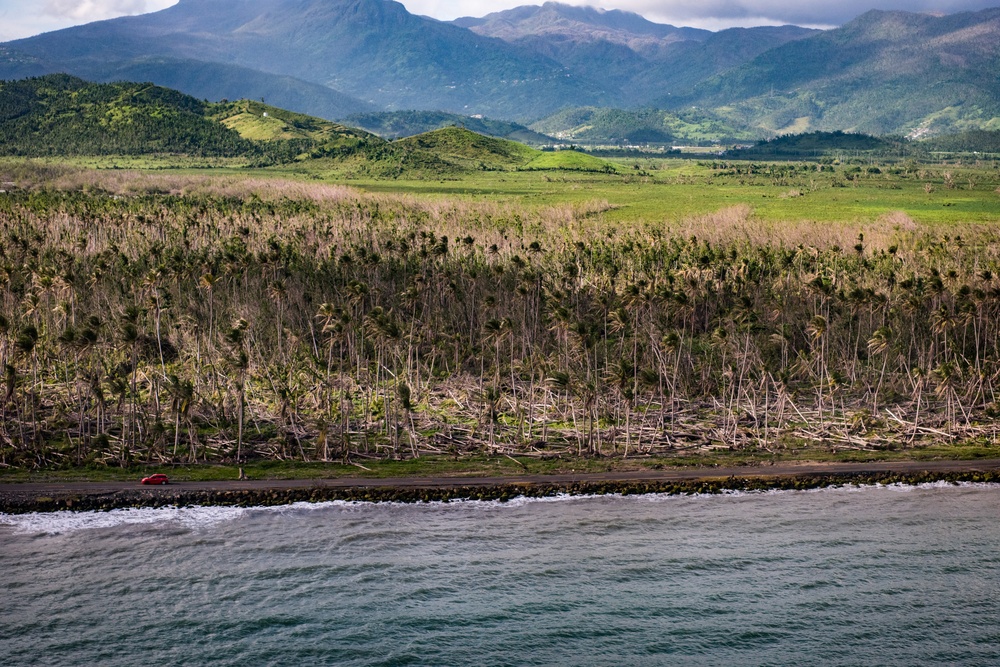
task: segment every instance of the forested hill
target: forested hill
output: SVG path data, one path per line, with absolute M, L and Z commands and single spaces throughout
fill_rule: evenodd
M 257 152 L 257 147 L 234 130 L 209 117 L 212 105 L 170 89 L 137 83 L 93 84 L 67 75 L 51 75 L 24 80 L 0 82 L 0 153 L 7 155 L 39 156 L 46 155 L 136 155 L 156 153 L 175 153 L 202 156 L 239 156 Z
M 246 100 L 215 105 L 173 90 L 146 83 L 123 82 L 100 85 L 67 75 L 56 74 L 21 80 L 0 82 L 0 154 L 26 156 L 119 155 L 173 154 L 204 157 L 247 157 L 264 163 L 286 162 L 311 153 L 384 142 L 367 132 Z
M 612 168 L 603 161 L 571 151 L 547 155 L 514 141 L 488 137 L 454 126 L 391 143 L 366 131 L 247 100 L 218 103 L 207 103 L 173 90 L 146 83 L 95 84 L 67 75 L 50 75 L 23 80 L 0 82 L 0 155 L 33 157 L 52 156 L 115 156 L 170 155 L 241 158 L 245 166 L 262 166 L 322 159 L 326 168 L 346 174 L 379 177 L 413 176 L 481 170 L 541 169 L 599 171 Z
M 836 154 L 866 153 L 895 151 L 898 153 L 907 149 L 904 142 L 857 133 L 838 132 L 817 132 L 785 135 L 766 141 L 761 141 L 752 147 L 729 151 L 728 156 L 747 159 L 785 159 L 806 158 Z

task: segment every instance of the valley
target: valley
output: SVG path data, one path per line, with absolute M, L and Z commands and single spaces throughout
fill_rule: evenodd
M 330 71 L 292 83 L 292 110 L 271 103 L 281 95 L 205 99 L 148 82 L 91 83 L 136 68 L 139 50 L 161 47 L 175 81 L 193 68 L 217 74 L 267 61 L 270 71 L 246 78 L 256 87 L 299 72 L 311 37 L 279 12 L 288 0 L 240 3 L 235 12 L 212 0 L 4 45 L 4 63 L 36 76 L 0 83 L 0 410 L 0 478 L 36 473 L 116 477 L 138 469 L 227 476 L 245 466 L 264 475 L 487 474 L 515 469 L 544 473 L 795 462 L 997 457 L 998 398 L 1000 152 L 988 86 L 977 86 L 972 105 L 955 104 L 955 92 L 984 72 L 975 62 L 955 76 L 946 108 L 929 97 L 887 125 L 871 114 L 883 110 L 852 81 L 850 71 L 873 73 L 862 53 L 843 46 L 889 32 L 889 43 L 932 32 L 942 38 L 994 20 L 991 11 L 941 18 L 875 12 L 833 31 L 684 32 L 621 15 L 543 7 L 562 32 L 538 28 L 537 13 L 432 26 L 390 2 L 303 3 L 315 25 L 350 34 L 353 18 L 403 31 L 400 44 L 433 44 L 438 55 L 481 45 L 476 59 L 439 58 L 420 90 L 398 87 L 413 77 L 399 51 L 383 51 L 357 34 L 325 45 L 329 67 L 368 58 L 367 79 L 337 79 L 351 96 L 364 88 L 373 94 L 321 115 L 301 91 L 331 84 Z M 568 60 L 612 45 L 650 63 L 686 48 L 717 64 L 672 99 L 637 108 L 598 75 L 566 76 Z M 833 50 L 849 60 L 838 72 L 842 108 L 803 90 L 826 70 L 808 59 Z M 773 95 L 763 71 L 787 73 L 789 57 L 803 64 Z M 538 40 L 570 30 L 575 45 L 557 53 Z M 791 98 L 813 102 L 824 113 L 786 106 Z M 94 71 L 97 41 L 110 70 Z M 716 41 L 735 59 L 713 61 Z M 471 98 L 459 74 L 479 82 Z M 446 79 L 450 93 L 430 95 Z M 925 128 L 919 140 L 899 135 Z
M 162 11 L 79 26 L 0 44 L 0 80 L 62 72 L 93 81 L 149 81 L 205 100 L 250 99 L 339 122 L 360 115 L 422 111 L 511 123 L 572 141 L 661 144 L 760 139 L 791 132 L 843 131 L 924 138 L 975 129 L 998 129 L 1000 97 L 995 73 L 1000 31 L 1000 9 L 942 15 L 873 10 L 833 29 L 819 30 L 790 25 L 724 29 L 716 32 L 655 23 L 637 14 L 617 10 L 601 11 L 551 2 L 448 23 L 409 13 L 402 4 L 385 0 L 182 0 Z M 494 126 L 493 132 L 530 142 L 542 138 Z M 442 120 L 422 119 L 419 131 L 438 129 Z M 598 115 L 596 128 L 576 118 L 581 114 Z M 368 117 L 369 129 L 396 122 Z

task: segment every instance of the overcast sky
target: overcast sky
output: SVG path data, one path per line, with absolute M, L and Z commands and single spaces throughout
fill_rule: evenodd
M 792 24 L 818 26 L 833 26 L 840 25 L 871 9 L 877 9 L 951 13 L 1000 6 L 1000 0 L 716 0 L 560 0 L 567 4 L 582 5 L 633 11 L 657 22 L 711 29 L 740 26 L 779 24 Z M 542 4 L 513 0 L 401 0 L 411 12 L 449 19 L 461 16 L 477 16 L 525 4 Z
M 1000 5 L 1000 0 L 666 0 L 562 0 L 567 3 L 633 11 L 657 22 L 712 29 L 740 26 L 785 24 L 789 23 L 812 26 L 832 26 L 841 24 L 870 9 L 898 9 L 902 10 L 951 13 L 966 10 L 976 10 Z M 68 26 L 125 15 L 155 11 L 176 4 L 177 0 L 0 0 L 0 41 L 24 37 Z M 461 16 L 477 16 L 525 4 L 541 4 L 530 0 L 403 0 L 403 4 L 412 12 L 442 19 L 452 19 Z

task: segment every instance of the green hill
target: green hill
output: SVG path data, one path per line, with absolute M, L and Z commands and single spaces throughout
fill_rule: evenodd
M 395 141 L 392 146 L 401 148 L 409 154 L 428 154 L 462 169 L 483 170 L 515 170 L 519 169 L 538 170 L 602 171 L 614 171 L 613 165 L 601 159 L 575 151 L 555 151 L 543 152 L 513 141 L 483 136 L 462 128 L 451 127 Z
M 202 156 L 242 156 L 259 152 L 254 145 L 232 130 L 208 117 L 212 105 L 175 91 L 147 84 L 126 83 L 108 84 L 93 84 L 65 75 L 50 76 L 17 81 L 0 82 L 0 154 L 33 156 L 102 155 L 134 155 L 156 153 L 173 153 Z
M 0 155 L 29 156 L 129 156 L 161 154 L 208 157 L 241 157 L 251 166 L 324 160 L 330 170 L 362 176 L 383 177 L 416 176 L 484 170 L 545 169 L 603 170 L 607 163 L 587 156 L 574 159 L 569 153 L 557 160 L 521 143 L 482 135 L 462 128 L 450 127 L 391 142 L 364 131 L 249 100 L 213 104 L 149 83 L 94 84 L 66 75 L 49 76 L 0 83 Z
M 68 75 L 51 75 L 0 83 L 0 154 L 25 156 L 128 155 L 170 154 L 205 157 L 245 157 L 256 165 L 305 159 L 317 152 L 325 154 L 351 152 L 386 142 L 364 131 L 247 100 L 218 104 L 207 103 L 179 92 L 147 83 L 94 84 Z
M 242 138 L 257 141 L 304 140 L 323 145 L 333 143 L 341 143 L 354 139 L 368 140 L 374 138 L 368 132 L 311 116 L 301 114 L 251 100 L 240 100 L 236 102 L 213 105 L 211 118 L 238 132 Z
M 540 152 L 520 143 L 481 135 L 462 128 L 450 127 L 394 141 L 393 145 L 408 151 L 420 151 L 430 153 L 448 162 L 465 168 L 482 169 L 508 169 L 518 167 L 528 163 L 537 156 Z
M 499 138 L 505 138 L 531 145 L 545 145 L 555 142 L 552 138 L 533 131 L 522 125 L 513 122 L 466 116 L 437 111 L 416 111 L 379 112 L 354 114 L 343 119 L 346 123 L 366 130 L 387 139 L 395 139 L 408 137 L 450 127 L 461 127 L 476 133 Z

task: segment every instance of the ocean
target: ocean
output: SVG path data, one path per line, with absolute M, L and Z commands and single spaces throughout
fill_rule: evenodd
M 5 665 L 763 665 L 999 665 L 1000 656 L 1000 486 L 937 484 L 698 496 L 595 497 L 406 505 L 334 503 L 253 509 L 189 508 L 0 516 L 0 664 Z

